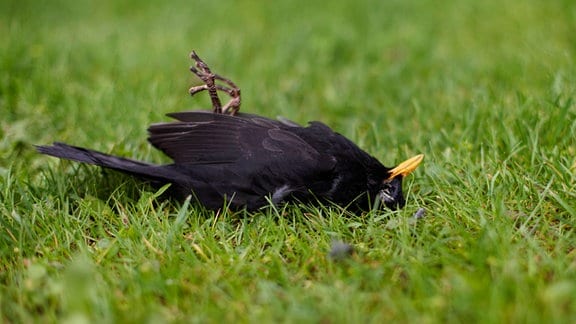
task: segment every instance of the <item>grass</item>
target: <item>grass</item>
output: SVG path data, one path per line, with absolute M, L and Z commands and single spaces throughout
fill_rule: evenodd
M 0 295 L 1 322 L 392 322 L 571 322 L 576 316 L 576 85 L 575 48 L 576 6 L 570 1 L 347 1 L 302 1 L 261 3 L 253 1 L 98 2 L 61 0 L 48 2 L 7 0 L 0 4 Z M 233 79 L 243 89 L 243 111 L 271 116 L 281 115 L 299 122 L 321 119 L 390 166 L 416 153 L 426 153 L 425 163 L 407 180 L 408 204 L 398 212 L 383 210 L 354 215 L 334 207 L 286 206 L 253 214 L 208 212 L 186 202 L 181 204 L 158 200 L 158 194 L 121 175 L 37 155 L 31 145 L 62 141 L 133 158 L 161 163 L 168 161 L 146 143 L 146 126 L 165 119 L 164 113 L 209 107 L 208 99 L 188 98 L 186 91 L 192 83 L 187 55 L 193 48 L 218 72 Z M 355 246 L 357 254 L 337 263 L 327 257 L 332 240 L 342 240 Z M 411 217 L 418 208 L 426 208 L 426 216 L 416 223 Z

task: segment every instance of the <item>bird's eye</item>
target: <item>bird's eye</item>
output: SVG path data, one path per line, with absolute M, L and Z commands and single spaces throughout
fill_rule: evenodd
M 380 192 L 379 190 L 379 195 L 383 202 L 388 203 L 394 202 L 395 199 L 394 198 L 391 192 L 391 185 L 388 183 L 384 183 L 382 186 Z

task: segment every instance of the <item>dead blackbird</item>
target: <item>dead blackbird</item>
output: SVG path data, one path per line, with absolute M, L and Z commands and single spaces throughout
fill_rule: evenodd
M 130 174 L 160 185 L 171 183 L 173 193 L 180 198 L 192 195 L 208 209 L 219 209 L 226 205 L 233 209 L 255 210 L 270 203 L 278 204 L 283 202 L 296 201 L 311 203 L 330 202 L 343 206 L 365 209 L 378 201 L 392 209 L 404 207 L 405 202 L 402 191 L 402 179 L 413 171 L 423 159 L 423 155 L 418 155 L 393 168 L 384 167 L 379 161 L 362 150 L 352 142 L 320 122 L 312 122 L 306 127 L 284 120 L 274 120 L 252 114 L 238 113 L 240 102 L 240 90 L 230 81 L 212 73 L 205 63 L 193 52 L 192 57 L 197 63 L 191 70 L 203 80 L 205 84 L 191 89 L 191 95 L 206 89 L 212 98 L 213 111 L 196 111 L 172 113 L 167 116 L 175 118 L 176 122 L 153 124 L 149 129 L 149 142 L 175 161 L 171 165 L 156 165 L 114 156 L 62 143 L 36 147 L 40 153 L 62 158 L 96 165 Z M 233 98 L 224 108 L 220 104 L 216 90 L 224 91 Z M 215 80 L 224 81 L 226 86 L 216 85 Z

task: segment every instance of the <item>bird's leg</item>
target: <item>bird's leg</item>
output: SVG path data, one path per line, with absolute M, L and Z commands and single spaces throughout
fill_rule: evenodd
M 240 89 L 232 81 L 212 72 L 205 62 L 200 59 L 194 51 L 191 54 L 191 58 L 196 62 L 195 66 L 191 66 L 190 70 L 202 80 L 204 84 L 190 88 L 189 92 L 192 96 L 199 92 L 206 90 L 208 91 L 212 102 L 214 113 L 235 115 L 239 111 L 241 102 L 240 97 Z M 221 91 L 227 93 L 232 99 L 222 107 L 217 91 Z M 224 86 L 216 84 L 217 80 L 225 83 L 228 86 Z
M 222 108 L 222 112 L 226 114 L 235 115 L 239 111 L 241 103 L 241 93 L 239 87 L 235 83 L 228 79 L 215 74 L 215 78 L 227 84 L 230 87 L 218 86 L 217 85 L 217 89 L 221 91 L 226 92 L 231 98 Z
M 211 71 L 207 65 L 199 58 L 197 54 L 193 51 L 191 54 L 191 58 L 196 62 L 195 66 L 190 67 L 191 72 L 198 76 L 205 84 L 201 86 L 192 87 L 189 91 L 191 95 L 204 90 L 208 91 L 212 102 L 213 108 L 214 113 L 222 113 L 222 108 L 220 100 L 217 93 L 217 89 L 215 83 L 215 75 Z

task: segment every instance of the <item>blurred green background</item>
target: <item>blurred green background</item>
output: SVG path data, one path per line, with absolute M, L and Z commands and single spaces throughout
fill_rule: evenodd
M 117 1 L 3 1 L 1 5 L 1 83 L 3 132 L 27 142 L 43 143 L 58 138 L 62 140 L 74 139 L 77 144 L 95 143 L 98 148 L 106 142 L 129 137 L 131 142 L 142 138 L 148 123 L 161 120 L 166 112 L 209 107 L 208 101 L 187 98 L 186 90 L 195 81 L 186 68 L 191 64 L 187 54 L 194 49 L 218 72 L 236 81 L 243 90 L 243 110 L 270 116 L 282 115 L 300 122 L 322 120 L 349 136 L 358 136 L 359 128 L 373 126 L 381 152 L 377 156 L 406 144 L 418 151 L 425 137 L 434 140 L 441 131 L 450 131 L 450 138 L 460 138 L 469 114 L 516 118 L 514 103 L 527 98 L 571 93 L 574 82 L 574 7 L 570 1 L 525 1 L 516 3 L 497 1 L 337 1 L 328 4 L 320 1 L 282 1 L 271 3 L 256 1 Z M 483 105 L 487 100 L 496 100 L 496 105 Z

